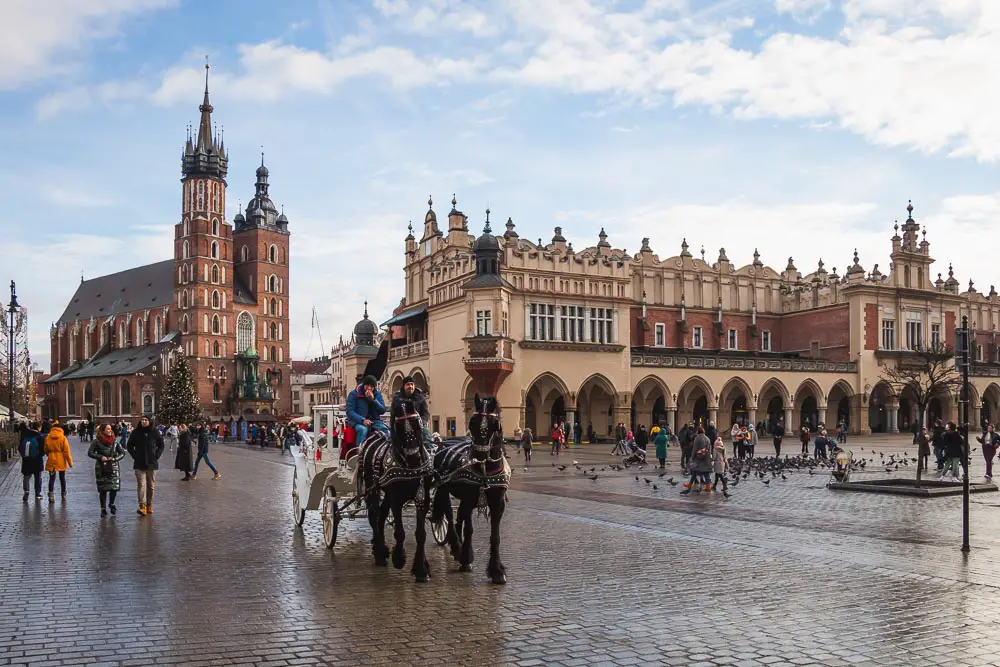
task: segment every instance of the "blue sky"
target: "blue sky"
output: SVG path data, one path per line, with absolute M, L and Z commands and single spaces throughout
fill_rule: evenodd
M 47 367 L 48 332 L 83 275 L 90 277 L 169 257 L 172 226 L 180 216 L 179 160 L 187 123 L 196 122 L 206 55 L 211 59 L 212 100 L 230 152 L 229 219 L 249 196 L 263 144 L 275 199 L 292 221 L 292 355 L 320 354 L 317 340 L 310 345 L 310 308 L 317 307 L 327 347 L 354 325 L 366 297 L 376 318 L 383 320 L 402 295 L 402 245 L 409 219 L 419 230 L 429 193 L 443 214 L 453 193 L 477 230 L 489 205 L 497 221 L 512 217 L 522 237 L 549 240 L 557 224 L 578 249 L 594 244 L 602 225 L 616 247 L 637 251 L 645 235 L 661 258 L 677 254 L 682 237 L 712 260 L 723 245 L 734 264 L 749 263 L 757 246 L 765 262 L 782 269 L 791 254 L 802 272 L 811 272 L 819 259 L 843 272 L 857 246 L 864 266 L 886 269 L 893 219 L 903 219 L 911 198 L 942 272 L 951 260 L 960 281 L 986 291 L 1000 276 L 988 239 L 1000 212 L 1000 124 L 996 123 L 1000 3 L 978 0 L 465 0 L 314 2 L 135 0 L 9 0 L 0 7 L 0 20 L 12 38 L 0 46 L 0 183 L 11 195 L 4 225 L 15 255 L 36 260 L 6 264 L 30 313 L 32 354 Z

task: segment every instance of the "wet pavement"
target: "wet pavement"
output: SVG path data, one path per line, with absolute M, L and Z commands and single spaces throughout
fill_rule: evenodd
M 367 523 L 346 522 L 332 552 L 323 546 L 318 512 L 309 512 L 303 529 L 294 528 L 290 508 L 291 466 L 274 451 L 216 444 L 211 456 L 225 477 L 181 483 L 176 471 L 159 472 L 155 517 L 135 515 L 134 477 L 126 470 L 118 517 L 101 519 L 85 445 L 72 443 L 78 467 L 70 472 L 67 501 L 21 503 L 19 470 L 0 466 L 0 664 L 61 665 L 306 665 L 430 664 L 509 665 L 1000 665 L 1000 513 L 1000 493 L 973 497 L 971 554 L 961 554 L 961 497 L 926 499 L 828 491 L 826 471 L 795 472 L 766 486 L 753 478 L 740 483 L 729 500 L 715 494 L 680 495 L 676 451 L 663 479 L 654 471 L 605 472 L 610 446 L 586 446 L 563 452 L 557 460 L 539 445 L 529 470 L 514 456 L 514 483 L 504 524 L 503 556 L 510 582 L 503 588 L 489 585 L 485 573 L 489 523 L 476 519 L 474 574 L 460 574 L 443 549 L 430 547 L 431 583 L 418 586 L 406 570 L 376 569 L 369 554 Z M 906 438 L 851 441 L 850 448 L 914 453 Z M 599 476 L 594 482 L 573 467 L 573 460 Z M 973 473 L 982 475 L 982 460 L 974 457 Z

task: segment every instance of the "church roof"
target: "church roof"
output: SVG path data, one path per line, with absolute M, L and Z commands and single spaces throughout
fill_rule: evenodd
M 117 349 L 84 363 L 72 366 L 46 380 L 47 384 L 58 380 L 96 378 L 100 377 L 132 375 L 149 367 L 159 362 L 162 354 L 176 344 L 171 342 L 166 342 L 142 346 Z
M 83 281 L 79 286 L 57 323 L 65 323 L 93 317 L 106 317 L 114 312 L 120 313 L 169 306 L 173 300 L 173 260 L 166 260 Z

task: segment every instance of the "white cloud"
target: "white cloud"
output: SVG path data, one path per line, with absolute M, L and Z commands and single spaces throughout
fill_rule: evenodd
M 4 38 L 0 42 L 0 90 L 11 90 L 23 85 L 79 66 L 70 58 L 93 41 L 108 38 L 117 33 L 123 21 L 132 16 L 176 4 L 176 0 L 4 0 L 0 5 L 0 23 L 4 28 Z

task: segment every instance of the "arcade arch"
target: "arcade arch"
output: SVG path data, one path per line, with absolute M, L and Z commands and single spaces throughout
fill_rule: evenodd
M 544 372 L 533 380 L 525 394 L 524 415 L 523 423 L 539 439 L 546 437 L 553 424 L 566 418 L 566 406 L 569 396 L 569 392 L 564 382 L 552 373 Z
M 576 418 L 586 432 L 589 425 L 593 425 L 593 430 L 599 435 L 609 434 L 613 432 L 615 421 L 614 407 L 617 397 L 617 393 L 612 383 L 604 375 L 594 374 L 587 378 L 581 385 L 577 395 L 576 407 L 577 411 Z
M 798 420 L 797 428 L 800 429 L 807 425 L 813 431 L 817 430 L 817 425 L 822 422 L 820 406 L 822 405 L 823 395 L 818 385 L 811 379 L 806 379 L 800 384 L 795 393 L 794 413 L 798 415 Z
M 785 412 L 789 404 L 789 393 L 787 387 L 779 380 L 773 377 L 764 382 L 758 395 L 758 419 L 763 419 L 766 424 L 767 431 L 771 432 L 779 421 L 785 422 Z M 784 423 L 786 431 L 791 428 L 791 424 Z
M 668 418 L 667 408 L 670 403 L 670 391 L 666 384 L 658 377 L 650 375 L 640 381 L 633 392 L 631 407 L 631 427 L 634 432 L 639 424 L 644 424 L 650 427 L 654 425 L 668 425 L 672 431 L 676 426 Z
M 847 427 L 849 432 L 854 422 L 852 406 L 853 389 L 845 380 L 839 380 L 831 389 L 827 398 L 827 408 L 825 418 L 825 424 L 827 429 L 832 432 L 843 421 Z
M 678 427 L 689 422 L 696 424 L 707 424 L 711 417 L 711 412 L 717 410 L 717 399 L 708 383 L 699 376 L 692 376 L 686 380 L 679 390 L 677 402 L 678 414 Z
M 738 377 L 733 377 L 723 387 L 720 393 L 719 408 L 719 419 L 717 425 L 719 429 L 729 429 L 735 423 L 752 426 L 751 411 L 755 406 L 752 402 L 752 393 L 746 382 Z

